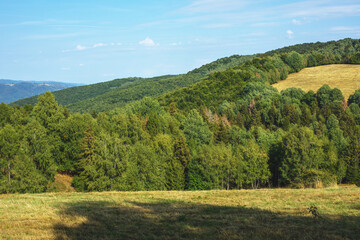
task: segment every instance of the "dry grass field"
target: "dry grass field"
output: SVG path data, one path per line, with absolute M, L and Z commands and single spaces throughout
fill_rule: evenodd
M 353 186 L 342 186 L 337 188 L 319 189 L 271 189 L 249 190 L 219 191 L 170 191 L 136 192 L 68 193 L 19 194 L 0 195 L 0 239 L 158 239 L 360 239 L 360 188 Z M 319 218 L 309 212 L 310 206 L 316 206 Z
M 304 69 L 297 73 L 290 74 L 287 79 L 272 85 L 280 91 L 288 88 L 293 87 L 300 88 L 307 92 L 307 91 L 312 90 L 316 92 L 319 88 L 325 84 L 327 84 L 332 88 L 339 88 L 342 92 L 345 98 L 346 99 L 358 89 L 360 89 L 360 65 L 335 64 L 337 65 L 329 65 L 307 68 Z

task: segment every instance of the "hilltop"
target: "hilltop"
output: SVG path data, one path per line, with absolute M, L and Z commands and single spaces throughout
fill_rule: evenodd
M 150 78 L 132 78 L 116 79 L 111 81 L 89 85 L 70 88 L 53 92 L 55 98 L 60 104 L 65 106 L 70 110 L 76 112 L 90 112 L 94 110 L 98 112 L 106 111 L 117 107 L 121 107 L 128 103 L 141 99 L 146 96 L 153 97 L 183 87 L 191 85 L 204 79 L 213 72 L 218 71 L 223 71 L 227 69 L 241 64 L 257 55 L 246 55 L 244 56 L 234 55 L 232 56 L 219 59 L 211 63 L 204 65 L 185 74 L 173 75 L 168 75 Z M 9 104 L 12 106 L 23 106 L 27 104 L 35 105 L 38 95 L 33 97 L 22 99 Z

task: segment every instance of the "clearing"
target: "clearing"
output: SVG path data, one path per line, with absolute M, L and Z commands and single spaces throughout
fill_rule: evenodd
M 358 89 L 360 89 L 360 65 L 340 64 L 335 64 L 333 65 L 327 65 L 315 67 L 305 68 L 298 73 L 290 74 L 287 79 L 284 80 L 272 85 L 280 91 L 292 87 L 300 88 L 306 92 L 312 89 L 315 93 L 322 85 L 327 84 L 332 88 L 339 88 L 342 92 L 345 98 L 346 99 Z
M 75 193 L 13 194 L 6 194 L 0 195 L 0 239 L 359 239 L 360 233 L 360 188 L 352 185 L 323 189 L 274 189 L 217 191 L 175 191 Z M 311 206 L 315 206 L 313 214 L 308 211 Z

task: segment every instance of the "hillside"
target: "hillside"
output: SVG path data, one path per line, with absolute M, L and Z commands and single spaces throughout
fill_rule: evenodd
M 60 193 L 0 195 L 0 239 L 6 239 L 155 239 L 340 239 L 357 239 L 360 234 L 360 208 L 358 200 L 360 196 L 359 189 L 351 185 L 337 188 L 323 189 L 275 189 L 220 191 L 185 191 L 121 192 L 86 193 Z M 310 206 L 317 208 L 313 215 L 309 212 Z M 320 217 L 314 217 L 317 212 Z
M 67 105 L 70 103 L 75 103 L 84 99 L 87 99 L 97 95 L 100 95 L 117 88 L 131 84 L 137 81 L 141 81 L 141 78 L 125 78 L 123 79 L 116 79 L 111 81 L 95 84 L 83 86 L 79 86 L 53 92 L 59 102 L 63 105 Z M 34 105 L 37 101 L 38 96 L 33 96 L 33 97 L 21 99 L 10 104 L 10 106 L 24 106 L 25 104 L 29 104 Z
M 42 94 L 47 91 L 51 91 L 51 92 L 71 87 L 78 85 L 78 84 L 55 82 L 46 81 L 42 82 L 38 81 L 22 81 L 18 80 L 0 79 L 0 102 L 8 103 L 24 98 L 30 97 L 36 95 Z
M 310 90 L 316 91 L 325 84 L 329 85 L 332 88 L 337 88 L 341 90 L 343 94 L 346 99 L 358 89 L 360 89 L 360 65 L 352 65 L 339 64 L 335 65 L 329 65 L 314 67 L 306 68 L 297 73 L 290 74 L 286 80 L 279 81 L 278 83 L 271 85 L 280 91 L 293 87 L 302 89 L 306 92 Z
M 185 74 L 175 75 L 168 75 L 150 78 L 132 78 L 116 79 L 111 81 L 84 86 L 76 87 L 54 92 L 55 99 L 62 105 L 66 106 L 69 110 L 79 112 L 89 112 L 93 110 L 100 112 L 109 110 L 117 107 L 124 106 L 126 103 L 138 100 L 146 96 L 157 96 L 170 91 L 193 84 L 202 80 L 207 77 L 210 73 L 217 71 L 223 71 L 229 68 L 239 65 L 252 58 L 256 55 L 248 55 L 244 56 L 234 55 L 232 56 L 219 59 L 211 63 L 204 65 Z M 24 99 L 9 104 L 12 106 L 23 106 L 27 104 L 35 105 L 38 96 L 33 97 Z
M 360 89 L 351 95 L 346 105 L 341 90 L 324 85 L 315 92 L 292 87 L 280 92 L 270 84 L 285 80 L 290 75 L 307 68 L 329 64 L 360 63 L 360 55 L 343 52 L 340 58 L 331 58 L 331 52 L 303 54 L 293 51 L 285 53 L 259 56 L 223 71 L 216 71 L 203 80 L 153 98 L 146 97 L 120 108 L 116 108 L 100 114 L 82 114 L 69 112 L 56 102 L 54 95 L 48 92 L 40 96 L 37 104 L 33 107 L 13 107 L 0 103 L 0 163 L 4 170 L 0 175 L 0 193 L 38 193 L 57 188 L 58 182 L 53 186 L 54 177 L 59 172 L 73 176 L 72 185 L 77 191 L 102 191 L 179 190 L 244 189 L 276 186 L 302 188 L 306 187 L 333 186 L 339 183 L 350 183 L 360 185 L 359 151 L 360 101 Z M 123 80 L 123 91 L 131 86 L 148 86 L 153 92 L 180 86 L 186 79 L 177 83 L 178 76 L 165 76 L 155 78 L 160 84 L 146 85 L 135 79 L 131 84 Z M 100 98 L 93 104 L 105 108 L 117 106 L 118 102 L 105 102 Z M 132 87 L 132 94 L 148 94 L 147 87 L 141 90 Z M 338 41 L 338 49 L 345 49 L 352 41 Z M 107 98 L 116 100 L 117 95 Z M 167 85 L 160 85 L 168 80 Z
M 276 90 L 268 85 L 278 82 L 287 78 L 288 74 L 297 72 L 304 68 L 331 64 L 354 63 L 359 63 L 360 40 L 344 39 L 336 42 L 332 41 L 325 43 L 308 43 L 291 46 L 265 53 L 256 58 L 248 61 L 241 65 L 213 75 L 201 82 L 160 96 L 156 99 L 164 106 L 168 106 L 172 101 L 181 109 L 188 110 L 202 106 L 213 107 L 217 107 L 225 101 L 231 102 L 242 101 L 248 101 L 257 96 L 266 94 L 268 98 L 276 94 Z M 348 74 L 356 79 L 356 69 L 352 72 Z M 323 79 L 318 83 L 314 83 L 315 86 L 323 86 Z M 352 85 L 351 90 L 353 93 L 357 85 Z M 293 50 L 303 53 L 299 54 Z M 293 87 L 291 84 L 287 87 Z

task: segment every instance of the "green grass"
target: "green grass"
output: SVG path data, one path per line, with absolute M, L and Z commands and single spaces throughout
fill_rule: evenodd
M 84 193 L 59 193 L 0 195 L 0 239 L 359 239 L 360 233 L 360 189 L 354 186 L 326 189 L 275 189 L 220 191 L 185 191 L 123 192 Z M 320 218 L 315 218 L 308 210 L 311 205 L 317 206 Z

